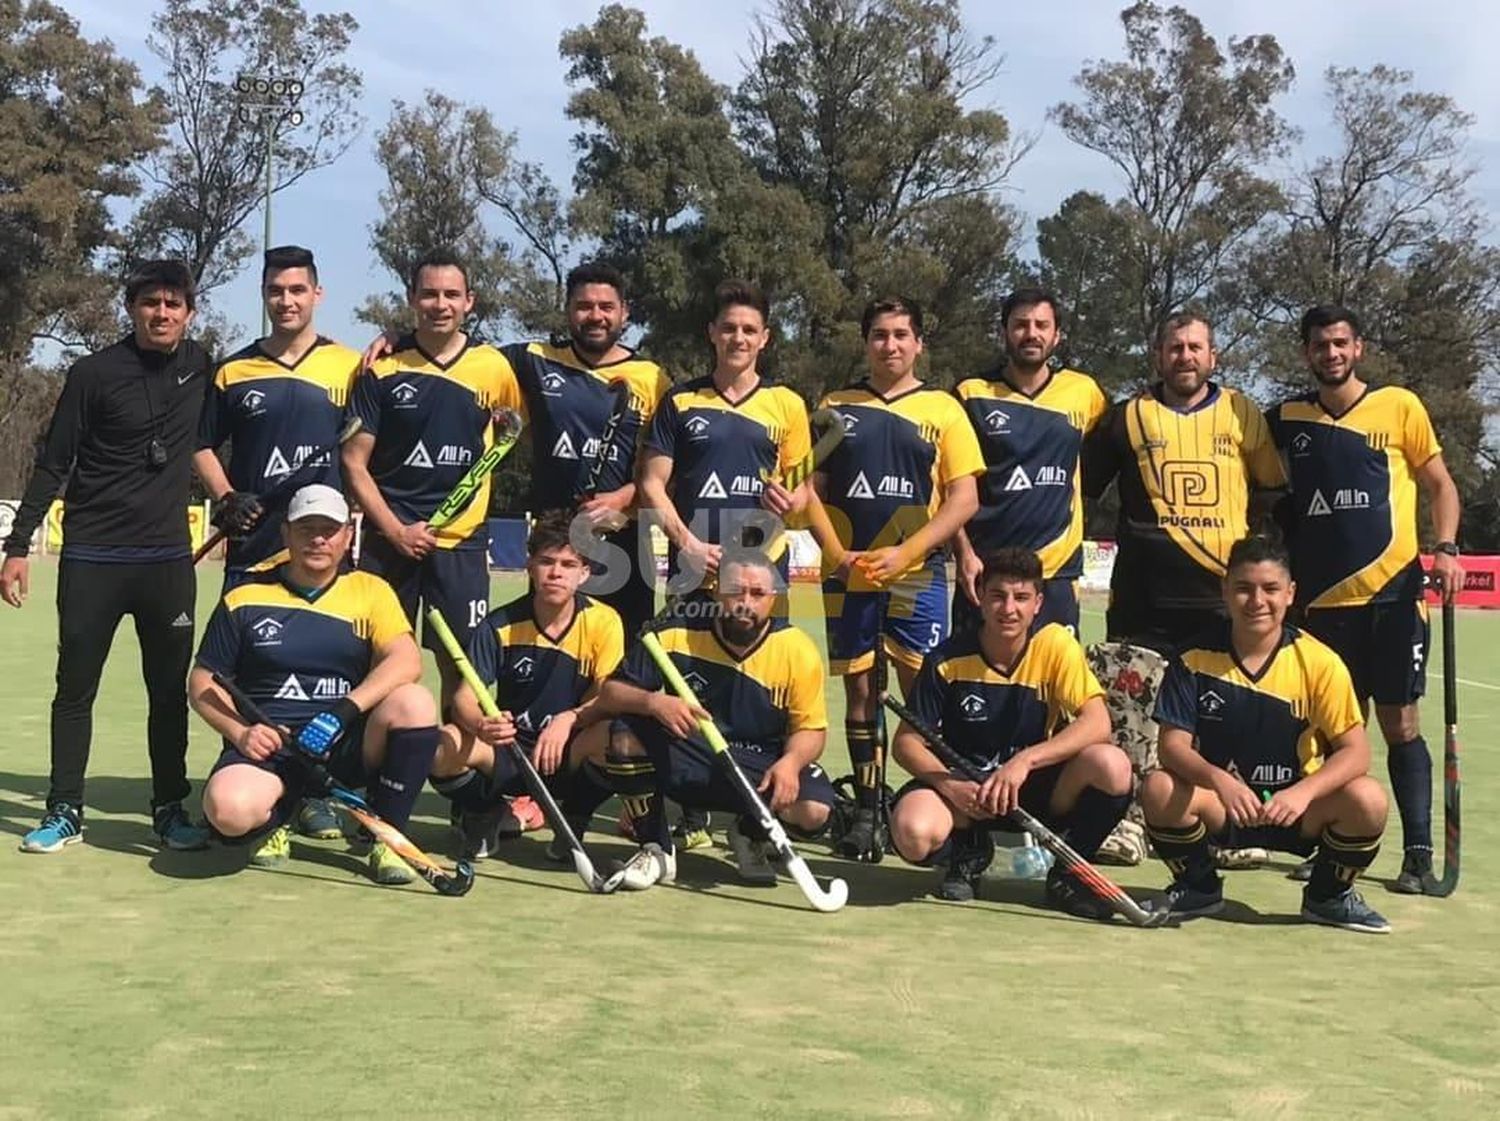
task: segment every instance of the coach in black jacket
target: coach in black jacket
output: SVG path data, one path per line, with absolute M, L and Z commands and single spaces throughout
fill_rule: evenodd
M 134 618 L 149 701 L 147 732 L 153 781 L 153 825 L 165 846 L 180 850 L 206 847 L 209 833 L 191 822 L 181 804 L 190 789 L 186 776 L 187 728 L 186 680 L 194 634 L 195 584 L 186 511 L 197 423 L 212 367 L 206 350 L 183 337 L 195 309 L 193 277 L 177 260 L 144 264 L 127 282 L 124 298 L 134 331 L 119 342 L 80 360 L 70 370 L 5 547 L 6 559 L 0 573 L 0 598 L 18 608 L 27 594 L 29 542 L 52 500 L 66 487 L 65 539 L 58 574 L 59 657 L 51 720 L 51 771 L 46 816 L 21 842 L 24 852 L 53 852 L 82 838 L 84 774 L 90 749 L 93 703 L 115 631 L 124 614 Z

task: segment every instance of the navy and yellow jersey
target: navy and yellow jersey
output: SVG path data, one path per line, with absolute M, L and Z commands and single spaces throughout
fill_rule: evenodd
M 1082 646 L 1062 624 L 1049 624 L 1032 633 L 1013 667 L 997 667 L 985 658 L 977 631 L 956 635 L 928 654 L 914 683 L 909 706 L 925 723 L 937 729 L 951 746 L 981 770 L 992 770 L 1021 750 L 1049 739 L 1074 718 L 1089 699 L 1103 696 L 1105 692 L 1089 668 Z
M 360 355 L 321 336 L 296 363 L 288 364 L 266 353 L 258 341 L 233 354 L 219 366 L 207 396 L 199 426 L 199 448 L 216 449 L 230 441 L 227 477 L 234 490 L 262 495 L 300 469 L 311 454 L 337 441 L 354 379 L 360 368 Z M 233 572 L 271 568 L 286 559 L 280 533 L 284 501 L 280 507 L 268 509 L 259 526 L 246 539 L 229 541 L 226 567 Z M 342 489 L 337 451 L 324 454 L 297 477 L 308 484 L 323 483 Z
M 492 410 L 507 408 L 525 414 L 521 394 L 512 366 L 496 348 L 469 338 L 457 356 L 442 364 L 420 349 L 414 336 L 404 336 L 390 354 L 376 362 L 356 380 L 351 409 L 375 439 L 368 469 L 386 501 L 401 522 L 425 521 L 493 442 Z M 486 549 L 490 481 L 487 477 L 469 505 L 454 519 L 435 532 L 439 549 Z
M 591 367 L 571 348 L 537 342 L 505 346 L 502 351 L 517 376 L 525 404 L 536 468 L 531 481 L 530 509 L 534 512 L 572 507 L 578 500 L 598 454 L 601 436 L 615 405 L 615 387 L 623 381 L 629 388 L 630 402 L 607 453 L 598 488 L 600 494 L 615 490 L 633 481 L 637 449 L 644 431 L 671 382 L 660 366 L 633 353 L 618 362 Z
M 1116 404 L 1085 444 L 1085 492 L 1096 498 L 1117 475 L 1119 483 L 1118 566 L 1142 577 L 1153 590 L 1152 603 L 1165 608 L 1219 606 L 1229 547 L 1247 534 L 1250 489 L 1276 489 L 1286 485 L 1283 467 L 1264 417 L 1246 397 L 1231 389 L 1210 383 L 1209 394 L 1197 405 L 1183 410 L 1163 403 L 1158 384 L 1150 392 Z
M 763 541 L 761 527 L 769 516 L 759 505 L 764 486 L 761 470 L 780 475 L 807 455 L 811 446 L 808 415 L 804 402 L 792 388 L 761 382 L 736 404 L 728 401 L 707 376 L 670 389 L 660 403 L 645 443 L 645 451 L 666 455 L 674 461 L 669 489 L 677 512 L 692 533 L 707 544 L 734 544 L 765 549 L 772 559 L 779 559 L 787 548 L 784 532 Z M 736 511 L 754 511 L 748 517 Z
M 723 645 L 708 618 L 680 619 L 656 632 L 664 649 L 731 745 L 752 745 L 763 751 L 780 754 L 788 737 L 798 731 L 827 729 L 823 660 L 814 643 L 804 632 L 782 619 L 773 618 L 761 640 L 745 655 L 737 657 Z M 614 676 L 625 682 L 652 692 L 664 688 L 664 681 L 649 652 L 639 642 L 632 647 Z
M 1228 622 L 1186 644 L 1171 661 L 1158 695 L 1154 716 L 1158 723 L 1193 733 L 1199 753 L 1211 764 L 1236 774 L 1259 794 L 1288 786 L 1317 771 L 1325 762 L 1329 742 L 1364 722 L 1347 667 L 1330 648 L 1297 627 L 1285 626 L 1280 645 L 1256 675 L 1247 672 L 1234 652 Z
M 624 631 L 619 615 L 610 607 L 581 594 L 576 597 L 573 617 L 561 634 L 551 635 L 537 625 L 529 593 L 491 611 L 469 640 L 468 655 L 483 682 L 494 688 L 498 705 L 512 714 L 520 730 L 535 734 L 557 713 L 579 706 L 618 666 L 623 657 Z
M 942 501 L 945 488 L 959 478 L 980 474 L 984 468 L 978 443 L 962 409 L 948 392 L 925 384 L 886 399 L 864 381 L 826 395 L 818 407 L 838 411 L 846 435 L 821 466 L 827 508 L 840 541 L 846 548 L 862 550 L 900 544 L 931 520 Z
M 283 568 L 262 573 L 225 594 L 208 623 L 195 659 L 198 666 L 233 679 L 274 722 L 295 728 L 347 694 L 368 675 L 377 656 L 401 636 L 412 632 L 394 592 L 382 578 L 360 571 L 344 574 L 310 597 L 282 582 Z
M 1269 413 L 1274 440 L 1286 458 L 1296 519 L 1292 564 L 1300 602 L 1313 607 L 1339 607 L 1417 599 L 1422 593 L 1417 522 L 1417 470 L 1442 451 L 1425 406 L 1416 395 L 1401 386 L 1371 387 L 1342 414 L 1328 413 L 1315 392 L 1283 402 Z
M 979 493 L 980 507 L 965 529 L 978 555 L 1006 546 L 1022 546 L 1039 554 L 1045 578 L 1075 578 L 1082 574 L 1083 511 L 1080 474 L 1080 456 L 1084 437 L 1096 427 L 1109 404 L 1094 379 L 1074 369 L 1055 370 L 1035 393 L 1025 393 L 1009 383 L 1000 372 L 964 379 L 954 389 L 979 439 L 985 465 Z

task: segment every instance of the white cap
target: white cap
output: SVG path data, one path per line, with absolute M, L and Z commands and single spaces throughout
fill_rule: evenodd
M 300 488 L 291 498 L 286 515 L 286 521 L 291 522 L 314 516 L 329 518 L 342 524 L 348 522 L 350 514 L 346 499 L 336 488 L 323 484 L 312 484 Z

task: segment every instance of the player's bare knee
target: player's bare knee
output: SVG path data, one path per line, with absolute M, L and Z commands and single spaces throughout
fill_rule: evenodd
M 911 863 L 920 863 L 926 860 L 946 841 L 952 826 L 938 815 L 910 809 L 903 813 L 901 807 L 897 807 L 891 818 L 891 837 L 893 845 L 902 858 Z
M 1419 708 L 1416 703 L 1404 705 L 1374 705 L 1376 718 L 1385 740 L 1388 744 L 1397 744 L 1406 743 L 1420 736 Z
M 644 745 L 637 735 L 627 727 L 614 727 L 610 733 L 606 750 L 606 758 L 617 758 L 621 759 L 638 758 L 647 755 Z
M 432 695 L 421 685 L 413 683 L 398 687 L 377 705 L 373 714 L 390 727 L 399 728 L 412 728 L 426 727 L 437 723 L 437 709 Z
M 782 814 L 782 820 L 788 824 L 805 833 L 815 833 L 821 830 L 829 818 L 830 808 L 827 804 L 818 801 L 802 800 L 792 803 Z
M 236 838 L 247 834 L 264 825 L 270 818 L 275 803 L 268 803 L 260 793 L 246 785 L 229 781 L 215 783 L 211 781 L 204 789 L 202 801 L 204 815 L 214 829 L 226 838 Z
M 1109 795 L 1124 795 L 1130 792 L 1133 779 L 1130 761 L 1124 751 L 1112 743 L 1104 742 L 1087 746 L 1078 756 L 1086 769 L 1084 776 L 1089 784 Z
M 1138 797 L 1143 813 L 1151 824 L 1171 824 L 1185 812 L 1187 799 L 1181 796 L 1179 780 L 1167 770 L 1157 769 L 1147 774 L 1142 781 Z
M 434 778 L 442 779 L 457 776 L 469 766 L 469 757 L 475 741 L 472 737 L 466 736 L 458 726 L 451 724 L 445 724 L 440 727 L 439 746 L 432 763 L 431 774 Z
M 1343 816 L 1348 819 L 1339 823 L 1348 831 L 1366 835 L 1383 832 L 1388 816 L 1388 799 L 1385 791 L 1379 782 L 1365 774 L 1354 779 L 1341 790 L 1345 804 Z

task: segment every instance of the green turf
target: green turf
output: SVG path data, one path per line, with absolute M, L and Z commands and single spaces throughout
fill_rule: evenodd
M 1232 874 L 1228 919 L 1151 932 L 1073 921 L 1039 908 L 1039 886 L 987 882 L 983 902 L 955 907 L 923 898 L 933 875 L 891 863 L 863 869 L 809 850 L 816 871 L 849 879 L 853 902 L 836 916 L 814 914 L 789 883 L 770 891 L 741 888 L 719 856 L 685 855 L 677 888 L 600 899 L 542 861 L 540 840 L 517 841 L 462 900 L 371 886 L 339 844 L 300 842 L 286 871 L 245 870 L 243 853 L 156 854 L 145 813 L 144 703 L 129 626 L 119 635 L 97 708 L 86 843 L 49 857 L 0 852 L 0 1120 L 47 1117 L 684 1118 L 1490 1118 L 1500 1112 L 1500 969 L 1493 942 L 1500 931 L 1499 836 L 1493 805 L 1500 706 L 1500 614 L 1461 615 L 1466 814 L 1464 884 L 1450 901 L 1391 896 L 1381 886 L 1400 858 L 1388 847 L 1364 889 L 1397 929 L 1384 939 L 1300 925 L 1297 888 L 1272 870 Z M 11 721 L 0 747 L 0 829 L 16 838 L 36 821 L 45 791 L 47 715 L 55 644 L 52 566 L 36 563 L 31 604 L 0 616 L 0 695 Z M 444 806 L 428 793 L 411 832 L 421 845 L 445 848 Z M 194 726 L 190 766 L 201 777 L 217 752 L 205 728 Z M 1154 864 L 1121 875 L 1128 887 L 1160 887 L 1163 870 Z M 603 858 L 626 852 L 618 839 L 590 835 Z M 1429 704 L 1427 735 L 1440 750 L 1439 708 Z M 202 622 L 218 572 L 205 570 Z M 834 728 L 840 727 L 841 696 L 830 694 Z M 831 770 L 844 759 L 836 733 Z

